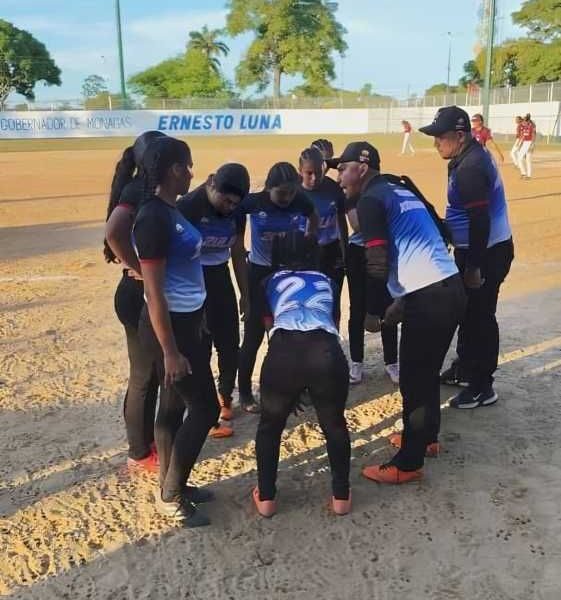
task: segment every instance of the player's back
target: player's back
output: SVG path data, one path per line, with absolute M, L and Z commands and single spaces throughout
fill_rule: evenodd
M 265 283 L 265 294 L 270 313 L 273 319 L 273 325 L 271 335 L 277 330 L 299 331 L 304 332 L 318 330 L 323 330 L 333 334 L 338 335 L 333 316 L 334 308 L 334 294 L 331 280 L 324 274 L 316 271 L 294 270 L 285 270 L 274 273 Z

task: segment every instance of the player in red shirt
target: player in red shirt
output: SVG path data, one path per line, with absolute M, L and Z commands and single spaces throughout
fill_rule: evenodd
M 518 165 L 523 179 L 530 179 L 532 175 L 532 157 L 535 144 L 536 134 L 536 128 L 535 124 L 532 120 L 529 112 L 524 118 L 520 126 L 521 144 L 518 153 Z
M 518 168 L 518 153 L 520 149 L 522 142 L 522 125 L 523 119 L 520 115 L 515 118 L 516 128 L 516 135 L 514 143 L 511 149 L 510 154 L 513 164 Z
M 499 157 L 501 163 L 504 163 L 504 157 L 500 148 L 494 140 L 490 129 L 484 125 L 484 120 L 482 114 L 476 114 L 471 118 L 472 128 L 471 132 L 473 137 L 484 147 L 487 148 L 487 145 L 494 150 Z
M 401 121 L 403 128 L 403 142 L 402 146 L 401 155 L 405 155 L 409 151 L 413 156 L 415 153 L 415 151 L 410 140 L 412 132 L 412 128 L 410 123 L 405 120 Z

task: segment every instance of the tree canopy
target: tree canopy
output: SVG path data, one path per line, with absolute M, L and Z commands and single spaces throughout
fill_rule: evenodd
M 105 79 L 101 75 L 92 74 L 85 78 L 82 87 L 82 95 L 86 98 L 92 98 L 97 96 L 104 92 L 107 92 L 107 87 Z
M 281 78 L 283 74 L 292 75 L 301 74 L 304 79 L 303 89 L 312 94 L 325 92 L 335 75 L 333 53 L 343 54 L 347 47 L 344 38 L 345 30 L 335 17 L 337 3 L 324 0 L 229 0 L 227 4 L 228 13 L 226 29 L 230 35 L 235 36 L 251 31 L 255 36 L 236 70 L 236 81 L 241 88 L 255 86 L 261 92 L 272 82 L 274 96 L 279 98 L 281 90 Z
M 223 32 L 221 29 L 209 30 L 206 25 L 199 31 L 193 31 L 189 33 L 189 41 L 187 47 L 189 49 L 195 49 L 201 51 L 206 57 L 211 67 L 216 73 L 220 72 L 221 64 L 218 55 L 227 56 L 230 50 L 227 44 L 219 39 Z
M 0 18 L 0 108 L 4 107 L 8 95 L 14 91 L 22 95 L 29 100 L 35 100 L 34 89 L 36 84 L 41 81 L 48 85 L 61 85 L 60 70 L 54 62 L 44 44 L 39 41 L 27 31 L 18 29 L 12 24 Z
M 170 98 L 224 96 L 230 94 L 228 83 L 221 74 L 216 72 L 208 58 L 201 49 L 188 48 L 185 54 L 169 59 L 132 76 L 129 81 L 132 90 L 149 98 Z

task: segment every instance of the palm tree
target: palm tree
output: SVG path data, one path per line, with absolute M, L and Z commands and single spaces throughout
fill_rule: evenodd
M 212 69 L 218 74 L 221 64 L 219 59 L 215 57 L 220 55 L 227 56 L 230 50 L 227 44 L 217 38 L 223 34 L 222 29 L 209 30 L 206 24 L 201 31 L 193 31 L 189 33 L 189 41 L 187 45 L 188 49 L 196 49 L 201 51 L 206 57 Z

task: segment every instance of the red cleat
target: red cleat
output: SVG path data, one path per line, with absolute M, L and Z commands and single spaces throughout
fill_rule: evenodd
M 425 456 L 431 458 L 436 458 L 439 456 L 441 448 L 439 442 L 434 442 L 427 445 L 425 452 Z M 402 445 L 402 433 L 394 433 L 389 438 L 389 444 L 396 448 L 400 449 Z
M 129 457 L 127 460 L 127 465 L 130 470 L 145 471 L 151 473 L 158 473 L 160 465 L 159 460 L 158 454 L 152 450 L 151 450 L 148 456 L 141 459 L 134 459 Z
M 259 491 L 258 486 L 253 489 L 252 495 L 253 501 L 259 514 L 265 518 L 271 518 L 276 512 L 276 500 L 260 500 Z
M 363 467 L 362 474 L 365 478 L 381 483 L 392 484 L 401 484 L 419 480 L 423 478 L 423 473 L 421 469 L 413 471 L 402 471 L 393 465 L 387 464 L 382 465 L 375 465 Z

